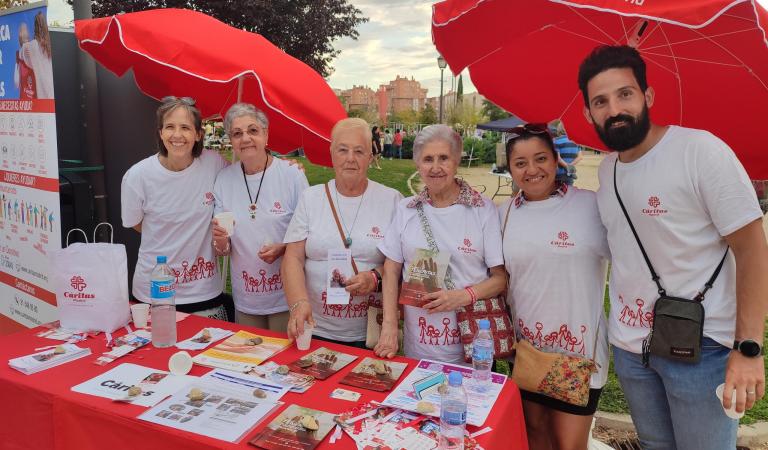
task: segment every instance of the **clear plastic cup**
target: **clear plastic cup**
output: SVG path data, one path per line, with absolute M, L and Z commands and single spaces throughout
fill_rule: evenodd
M 308 323 L 304 323 L 304 332 L 296 337 L 296 343 L 298 350 L 304 351 L 309 349 L 311 343 L 313 327 Z
M 150 305 L 146 303 L 137 303 L 130 306 L 132 318 L 132 320 L 135 328 L 143 328 L 147 327 L 149 311 Z
M 732 397 L 731 408 L 726 410 L 723 406 L 724 413 L 730 418 L 738 420 L 744 416 L 745 412 L 738 413 L 735 409 L 736 407 L 736 390 L 734 389 Z M 724 383 L 719 385 L 716 389 L 716 394 L 722 406 L 723 397 Z
M 220 226 L 226 230 L 228 236 L 232 236 L 234 229 L 234 212 L 222 212 L 215 215 L 214 217 L 217 221 L 219 226 Z

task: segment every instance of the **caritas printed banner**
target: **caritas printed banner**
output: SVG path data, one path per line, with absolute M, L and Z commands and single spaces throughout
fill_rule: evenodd
M 0 15 L 0 316 L 0 335 L 10 330 L 5 330 L 2 323 L 10 323 L 7 319 L 27 327 L 32 327 L 57 319 L 56 302 L 52 285 L 50 257 L 53 250 L 61 248 L 58 166 L 52 63 L 52 46 L 47 24 L 47 7 L 44 2 L 2 11 Z

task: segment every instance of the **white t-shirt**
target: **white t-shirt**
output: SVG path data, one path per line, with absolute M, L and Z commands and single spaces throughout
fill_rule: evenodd
M 22 60 L 34 71 L 37 99 L 54 99 L 54 91 L 52 65 L 52 61 L 51 56 L 45 55 L 37 40 L 33 39 L 22 46 L 20 53 Z M 25 52 L 29 50 L 30 56 L 28 59 Z
M 349 342 L 366 340 L 368 304 L 381 305 L 381 293 L 353 297 L 349 305 L 326 305 L 327 252 L 332 249 L 343 249 L 344 245 L 331 211 L 323 184 L 310 187 L 304 191 L 285 235 L 284 243 L 290 243 L 305 240 L 305 274 L 308 294 L 316 326 L 312 333 L 325 338 Z M 376 248 L 386 235 L 398 201 L 403 197 L 398 191 L 369 180 L 364 195 L 356 197 L 346 197 L 338 194 L 338 205 L 336 199 L 335 180 L 330 180 L 330 192 L 338 213 L 347 227 L 351 228 L 352 256 L 360 272 L 367 271 L 383 264 L 385 256 Z
M 234 213 L 235 225 L 231 241 L 231 267 L 232 291 L 236 309 L 247 314 L 264 315 L 287 310 L 280 272 L 282 257 L 269 264 L 256 255 L 264 244 L 282 243 L 285 233 L 301 194 L 309 186 L 306 177 L 297 167 L 290 167 L 287 161 L 275 158 L 266 171 L 247 176 L 251 197 L 249 198 L 241 164 L 234 164 L 221 170 L 217 176 L 214 191 L 216 200 L 215 213 L 226 211 Z M 249 207 L 251 199 L 255 200 L 263 176 L 263 181 L 258 198 L 255 220 L 250 218 Z
M 189 304 L 216 298 L 222 291 L 222 282 L 212 248 L 211 221 L 215 202 L 213 188 L 216 175 L 227 163 L 218 153 L 204 150 L 200 157 L 194 159 L 191 165 L 182 171 L 174 172 L 162 166 L 156 153 L 133 165 L 123 177 L 121 189 L 121 206 L 123 227 L 131 227 L 142 223 L 141 241 L 132 287 L 134 298 L 144 302 L 150 302 L 149 284 L 151 272 L 159 255 L 165 255 L 176 276 L 176 304 Z
M 616 173 L 619 193 L 644 247 L 668 295 L 693 299 L 711 276 L 724 254 L 727 244 L 723 238 L 762 216 L 754 189 L 742 165 L 726 144 L 708 132 L 674 126 L 670 126 L 660 141 L 642 157 L 630 163 L 618 163 Z M 620 348 L 639 354 L 652 323 L 653 309 L 658 293 L 647 266 L 615 196 L 613 181 L 614 164 L 618 155 L 614 153 L 607 156 L 601 164 L 598 173 L 600 185 L 597 195 L 601 218 L 607 230 L 612 259 L 610 281 L 611 310 L 609 328 L 610 342 Z M 729 251 L 721 272 L 703 301 L 705 312 L 704 335 L 729 348 L 734 341 L 736 300 L 736 269 L 733 254 Z
M 505 266 L 510 276 L 507 300 L 513 313 L 518 338 L 527 340 L 543 351 L 570 354 L 595 359 L 598 366 L 598 372 L 592 375 L 590 387 L 596 389 L 604 386 L 608 376 L 608 356 L 607 325 L 603 311 L 604 290 L 609 253 L 605 230 L 600 220 L 595 192 L 569 187 L 564 197 L 555 196 L 542 201 L 526 202 L 518 208 L 511 207 L 503 242 Z M 498 206 L 502 227 L 511 200 Z
M 458 204 L 443 208 L 435 208 L 427 204 L 423 207 L 439 250 L 450 254 L 449 266 L 452 273 L 452 280 L 457 290 L 488 279 L 487 268 L 503 265 L 499 219 L 495 207 L 490 199 L 483 197 L 485 205 L 481 207 L 470 207 Z M 425 309 L 406 305 L 404 309 L 404 351 L 406 356 L 416 359 L 425 359 L 464 364 L 463 350 L 455 311 L 429 314 Z M 416 255 L 417 249 L 429 249 L 416 209 L 407 207 L 413 196 L 400 202 L 388 234 L 379 248 L 386 257 L 403 265 L 403 273 Z

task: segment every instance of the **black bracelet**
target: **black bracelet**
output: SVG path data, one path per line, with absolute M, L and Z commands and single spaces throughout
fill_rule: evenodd
M 376 292 L 382 292 L 382 275 L 374 268 L 375 269 L 371 269 L 371 270 L 374 274 L 377 280 L 377 283 Z

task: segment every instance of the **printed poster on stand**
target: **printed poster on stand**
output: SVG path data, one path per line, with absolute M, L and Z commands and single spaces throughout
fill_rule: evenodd
M 61 247 L 58 166 L 51 41 L 47 23 L 47 3 L 40 2 L 0 12 L 0 329 L 3 321 L 9 319 L 30 328 L 57 319 L 56 300 L 50 276 L 49 257 L 52 251 Z M 73 286 L 73 292 L 77 292 L 79 286 Z

